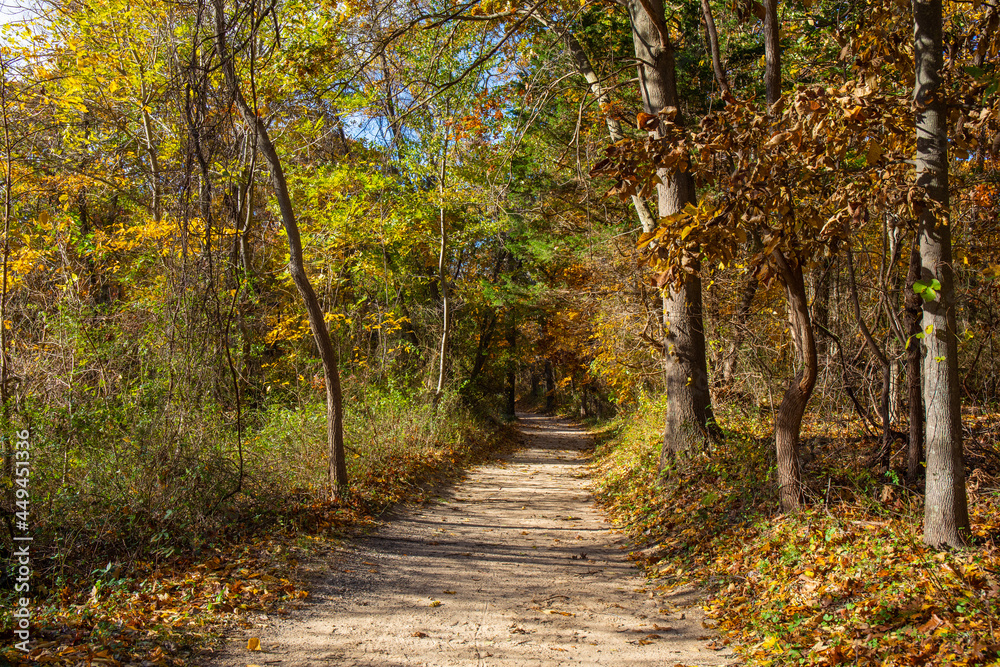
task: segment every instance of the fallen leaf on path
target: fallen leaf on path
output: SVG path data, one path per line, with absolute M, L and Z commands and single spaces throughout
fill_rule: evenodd
M 248 638 L 247 649 L 253 651 L 258 651 L 262 650 L 261 645 L 259 638 Z
M 425 633 L 420 631 L 416 631 L 411 634 L 412 637 L 425 638 L 429 636 Z
M 442 601 L 435 600 L 430 602 L 429 606 L 432 607 L 438 607 L 442 605 Z
M 541 613 L 552 615 L 575 616 L 575 613 L 553 609 L 543 609 Z
M 452 595 L 456 595 L 456 591 L 450 590 L 446 590 L 442 592 L 445 594 Z

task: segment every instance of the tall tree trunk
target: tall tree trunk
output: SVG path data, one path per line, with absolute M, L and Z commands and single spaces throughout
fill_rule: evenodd
M 928 284 L 935 278 L 940 284 L 934 299 L 923 303 L 924 356 L 923 369 L 923 390 L 926 413 L 927 471 L 925 504 L 924 541 L 931 546 L 945 545 L 960 546 L 966 542 L 970 525 L 967 506 L 962 441 L 952 261 L 951 230 L 948 220 L 947 108 L 942 88 L 943 48 L 942 29 L 942 0 L 913 0 L 915 69 L 916 149 L 914 158 L 918 185 L 925 189 L 927 200 L 919 215 L 921 267 L 921 280 Z
M 157 149 L 153 138 L 152 123 L 149 111 L 149 95 L 146 88 L 144 72 L 140 72 L 141 113 L 143 132 L 144 148 L 150 161 L 150 172 L 149 176 L 152 188 L 153 201 L 152 206 L 152 213 L 155 222 L 159 223 L 162 216 L 162 198 L 161 175 Z
M 718 35 L 711 6 L 709 0 L 701 0 L 701 6 L 708 42 L 710 56 L 716 80 L 724 97 L 730 96 L 731 94 L 728 78 L 722 65 L 718 40 Z
M 337 353 L 332 344 L 321 306 L 308 278 L 304 265 L 301 238 L 281 162 L 263 120 L 246 102 L 227 43 L 227 27 L 223 0 L 214 0 L 216 36 L 216 46 L 229 92 L 244 122 L 253 127 L 258 139 L 258 147 L 267 162 L 289 245 L 289 271 L 306 307 L 310 325 L 324 369 L 327 406 L 327 432 L 329 451 L 329 478 L 332 494 L 339 495 L 348 485 L 343 437 L 343 412 Z
M 442 332 L 439 351 L 439 364 L 437 384 L 434 399 L 435 405 L 441 397 L 444 391 L 448 358 L 448 351 L 451 326 L 450 299 L 447 260 L 448 238 L 444 199 L 445 191 L 445 180 L 447 171 L 448 139 L 446 127 L 438 179 L 440 202 L 439 211 L 440 245 L 438 269 L 438 275 L 441 291 L 441 297 L 443 313 L 442 318 Z M 446 109 L 450 109 L 450 105 L 446 105 Z
M 775 437 L 780 504 L 783 511 L 790 511 L 799 507 L 801 502 L 801 473 L 798 456 L 800 428 L 805 409 L 813 391 L 817 375 L 817 356 L 814 336 L 810 318 L 802 268 L 799 264 L 791 265 L 779 251 L 772 252 L 772 258 L 784 285 L 788 304 L 789 326 L 800 369 L 789 385 L 777 412 L 775 426 Z
M 763 0 L 765 12 L 764 27 L 765 57 L 765 76 L 766 96 L 769 107 L 773 106 L 781 97 L 781 71 L 780 26 L 777 11 L 778 0 Z
M 921 296 L 913 291 L 913 285 L 920 277 L 921 265 L 919 243 L 919 235 L 915 233 L 911 248 L 908 272 L 906 281 L 905 320 L 907 334 L 906 345 L 906 357 L 909 421 L 909 435 L 907 465 L 907 483 L 916 484 L 923 459 L 924 417 L 922 387 L 922 353 L 920 341 L 917 337 L 921 333 L 922 303 Z
M 661 466 L 678 453 L 703 445 L 713 434 L 715 427 L 709 392 L 702 308 L 701 278 L 697 275 L 688 275 L 683 285 L 664 294 L 663 307 L 665 384 L 668 400 L 665 418 L 664 442 L 661 455 Z M 679 109 L 674 52 L 666 24 L 661 0 L 629 0 L 627 5 L 631 21 L 634 48 L 638 64 L 639 83 L 645 112 L 654 115 L 667 108 Z M 661 217 L 668 216 L 682 209 L 687 204 L 696 202 L 694 182 L 689 173 L 679 173 L 671 176 L 665 171 L 659 175 L 663 182 L 657 186 L 658 212 Z M 674 122 L 683 122 L 678 113 Z

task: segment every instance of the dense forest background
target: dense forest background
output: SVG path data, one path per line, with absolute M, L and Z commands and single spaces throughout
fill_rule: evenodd
M 909 548 L 973 546 L 989 559 L 996 528 L 998 345 L 1000 85 L 1000 10 L 991 3 L 855 0 L 627 2 L 247 1 L 150 2 L 59 0 L 38 5 L 0 28 L 0 160 L 3 164 L 0 413 L 5 438 L 2 549 L 10 555 L 19 514 L 14 432 L 30 431 L 34 591 L 57 628 L 70 601 L 87 601 L 121 606 L 130 582 L 252 543 L 270 531 L 341 531 L 400 499 L 420 496 L 425 480 L 489 455 L 518 406 L 614 422 L 599 488 L 620 518 L 654 544 L 676 527 L 674 506 L 721 534 L 778 511 L 842 506 L 895 521 Z M 963 650 L 995 655 L 992 642 L 935 607 L 928 614 L 964 633 Z M 982 567 L 973 598 L 997 598 Z

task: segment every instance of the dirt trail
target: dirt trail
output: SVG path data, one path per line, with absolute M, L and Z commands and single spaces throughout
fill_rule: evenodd
M 533 415 L 519 416 L 526 446 L 503 464 L 480 467 L 431 503 L 404 509 L 373 536 L 351 543 L 349 551 L 319 565 L 310 601 L 284 618 L 271 617 L 246 633 L 260 638 L 263 652 L 246 651 L 246 638 L 234 639 L 223 653 L 205 664 L 240 667 L 250 664 L 289 667 L 321 665 L 493 665 L 514 667 L 544 665 L 721 665 L 733 661 L 731 652 L 712 650 L 691 595 L 651 596 L 652 589 L 625 558 L 622 539 L 595 508 L 584 479 L 585 467 L 580 453 L 590 441 L 587 432 L 567 421 Z

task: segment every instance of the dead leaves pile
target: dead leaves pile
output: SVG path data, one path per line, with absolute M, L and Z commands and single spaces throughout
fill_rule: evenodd
M 776 500 L 768 476 L 771 464 L 766 454 L 771 443 L 754 435 L 734 436 L 712 454 L 694 457 L 671 470 L 667 482 L 659 483 L 656 474 L 660 424 L 638 420 L 597 453 L 595 489 L 617 523 L 628 529 L 642 549 L 632 554 L 663 587 L 695 581 L 715 591 L 705 608 L 711 622 L 748 665 L 952 665 L 956 667 L 996 664 L 1000 654 L 1000 498 L 991 490 L 1000 485 L 982 469 L 973 473 L 969 496 L 976 543 L 973 549 L 955 552 L 934 551 L 921 544 L 922 503 L 910 492 L 897 487 L 884 503 L 883 484 L 863 483 L 856 470 L 827 471 L 841 491 L 828 505 L 817 492 L 814 507 L 792 516 L 775 515 Z M 844 449 L 842 437 L 817 439 L 825 447 Z M 819 451 L 818 460 L 837 460 Z M 856 465 L 840 457 L 842 468 Z
M 33 620 L 32 650 L 27 655 L 10 649 L 1 655 L 14 664 L 89 665 L 118 665 L 137 664 L 162 666 L 187 664 L 186 657 L 204 641 L 208 629 L 223 618 L 231 618 L 241 624 L 249 614 L 280 611 L 288 604 L 309 595 L 290 577 L 297 560 L 282 542 L 268 538 L 214 554 L 198 563 L 174 563 L 170 569 L 150 569 L 130 579 L 99 581 L 87 590 L 61 589 L 58 600 L 51 600 Z

